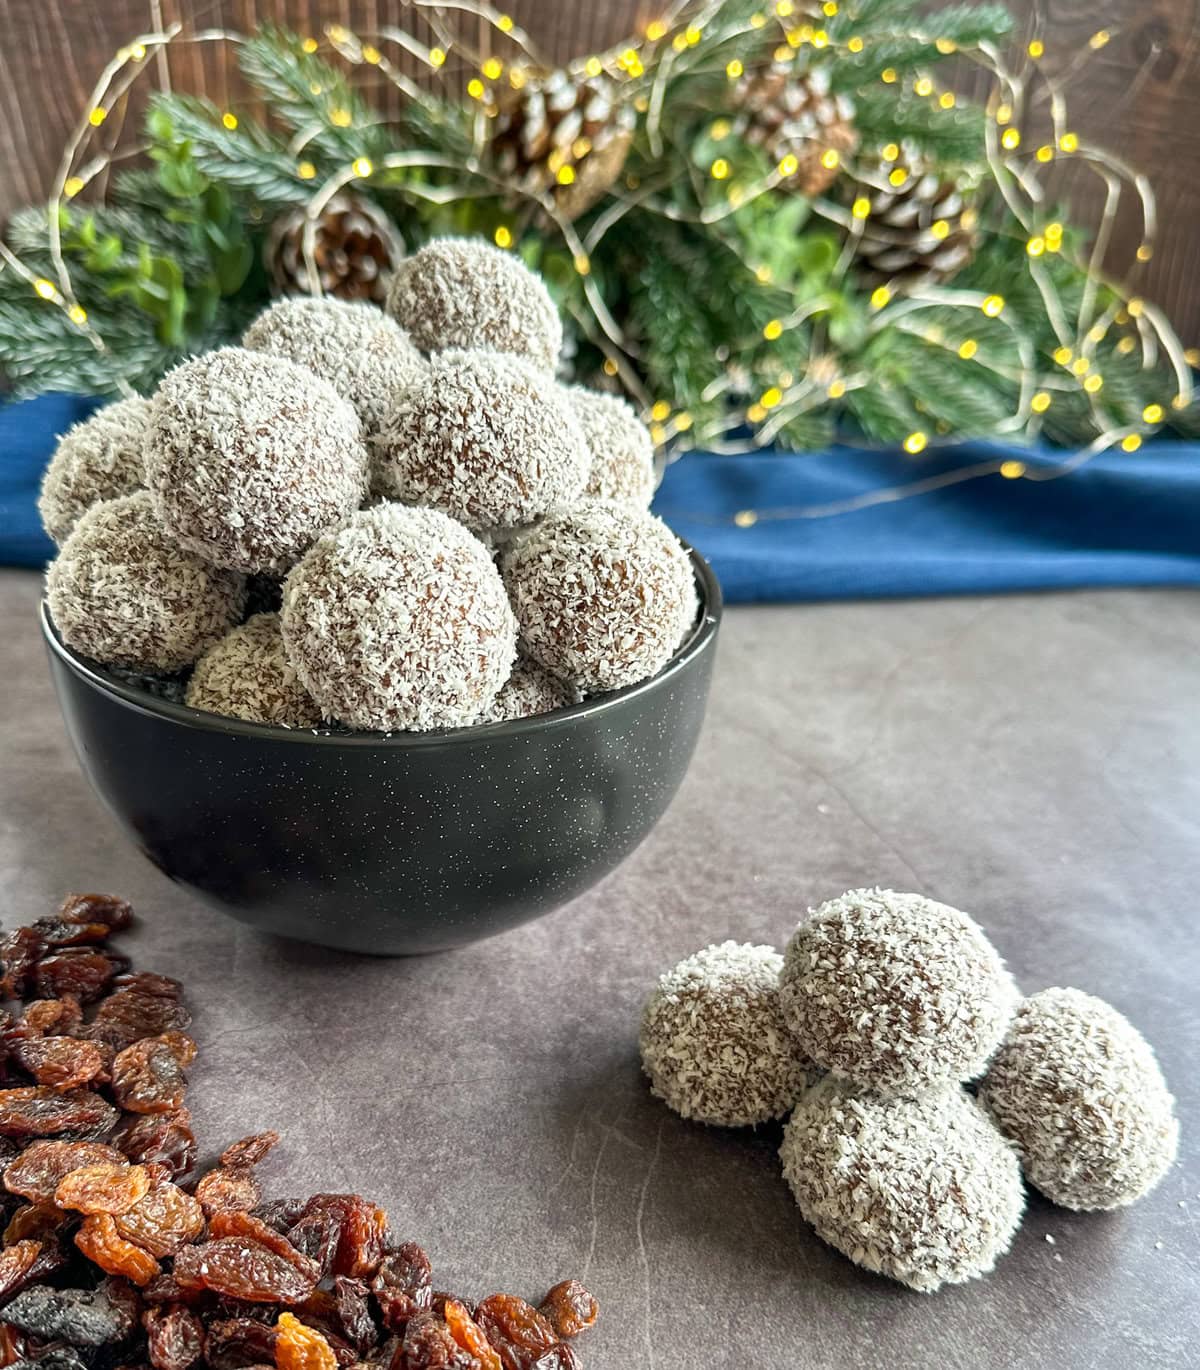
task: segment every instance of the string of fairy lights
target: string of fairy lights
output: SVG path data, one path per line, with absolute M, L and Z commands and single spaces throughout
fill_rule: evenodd
M 1054 376 L 1040 374 L 1030 341 L 1009 318 L 1002 292 L 928 284 L 897 293 L 883 284 L 870 297 L 870 329 L 900 328 L 1018 383 L 1017 405 L 1000 430 L 1034 436 L 1056 396 L 1071 387 L 1087 395 L 1098 435 L 1086 449 L 1051 467 L 1004 457 L 901 483 L 838 505 L 735 512 L 731 521 L 744 528 L 764 519 L 817 517 L 926 492 L 993 472 L 1009 479 L 1051 480 L 1114 446 L 1130 454 L 1169 417 L 1163 404 L 1146 405 L 1140 426 L 1113 427 L 1100 398 L 1106 380 L 1096 351 L 1114 327 L 1124 329 L 1115 350 L 1125 357 L 1139 350 L 1147 366 L 1165 358 L 1176 377 L 1178 409 L 1192 403 L 1195 352 L 1184 348 L 1160 308 L 1103 274 L 1114 222 L 1127 189 L 1136 195 L 1144 226 L 1134 265 L 1151 260 L 1157 229 L 1154 193 L 1143 175 L 1087 141 L 1070 123 L 1064 88 L 1086 60 L 1114 36 L 1103 27 L 1055 70 L 1044 38 L 1034 35 L 1013 65 L 990 43 L 962 49 L 962 57 L 984 69 L 989 81 L 984 152 L 988 174 L 1025 239 L 1027 265 L 1057 339 Z M 528 33 L 509 15 L 480 0 L 403 0 L 428 28 L 430 42 L 397 25 L 360 35 L 337 23 L 302 41 L 307 54 L 329 48 L 350 66 L 372 66 L 408 99 L 418 99 L 430 82 L 454 83 L 472 111 L 472 151 L 464 167 L 428 150 L 409 149 L 374 158 L 362 153 L 322 180 L 304 149 L 321 128 L 297 131 L 290 143 L 297 180 L 312 183 L 301 247 L 310 290 L 320 293 L 317 236 L 322 213 L 339 191 L 388 171 L 413 168 L 467 173 L 446 184 L 406 183 L 406 192 L 442 204 L 487 193 L 525 201 L 562 237 L 589 311 L 576 320 L 604 354 L 604 368 L 640 405 L 657 445 L 678 445 L 681 438 L 715 452 L 746 450 L 740 431 L 750 424 L 755 446 L 767 446 L 790 420 L 870 382 L 866 374 L 843 373 L 814 330 L 806 367 L 800 376 L 782 368 L 773 383 L 747 398 L 735 364 L 710 389 L 706 401 L 726 392 L 733 400 L 722 417 L 699 427 L 690 413 L 648 393 L 636 366 L 636 352 L 591 279 L 591 262 L 607 234 L 635 207 L 675 218 L 687 216 L 659 185 L 624 175 L 584 232 L 556 209 L 554 194 L 514 185 L 490 168 L 486 154 L 502 90 L 516 90 L 553 66 Z M 571 73 L 614 78 L 639 114 L 651 151 L 661 147 L 665 86 L 680 69 L 737 82 L 762 61 L 782 64 L 837 46 L 856 56 L 881 37 L 931 39 L 944 55 L 958 50 L 936 34 L 936 13 L 914 28 L 865 38 L 852 32 L 833 35 L 819 23 L 839 16 L 839 0 L 826 0 L 809 14 L 789 0 L 766 4 L 746 21 L 726 21 L 721 0 L 674 0 L 634 38 L 570 64 Z M 76 292 L 58 232 L 62 206 L 105 176 L 115 160 L 138 154 L 110 135 L 133 85 L 154 68 L 164 80 L 166 51 L 176 44 L 243 43 L 244 36 L 224 28 L 185 32 L 179 24 L 136 37 L 108 60 L 65 147 L 48 195 L 51 275 L 39 275 L 0 240 L 0 271 L 13 271 L 103 354 L 109 350 Z M 1086 275 L 1085 299 L 1073 321 L 1057 296 L 1045 259 L 1069 251 L 1063 223 L 1048 216 L 1045 172 L 1066 158 L 1089 169 L 1104 185 L 1104 204 L 1086 257 L 1077 263 Z M 710 225 L 784 184 L 799 168 L 789 152 L 764 175 L 742 184 L 725 156 L 714 156 L 705 175 L 719 193 L 694 215 Z M 873 211 L 865 193 L 848 205 L 817 195 L 812 209 L 844 232 L 844 246 L 831 283 L 844 279 Z M 818 297 L 765 324 L 761 337 L 768 345 L 821 317 L 831 301 Z M 583 137 L 554 152 L 549 168 L 558 186 L 572 186 L 592 147 Z M 914 173 L 897 141 L 872 150 L 891 189 L 902 190 Z M 959 105 L 956 93 L 922 72 L 911 81 L 911 94 L 947 115 Z M 988 341 L 992 328 L 1006 329 L 1021 363 L 1014 375 Z M 921 319 L 931 311 L 979 321 L 964 338 Z M 1021 130 L 1044 105 L 1050 126 L 1045 140 L 1027 147 Z M 915 457 L 939 440 L 938 433 L 916 428 L 902 441 L 905 452 Z M 521 230 L 516 216 L 495 226 L 493 240 L 504 250 L 517 247 Z M 353 113 L 331 101 L 325 116 L 334 129 L 353 128 Z M 482 42 L 474 43 L 449 21 L 450 13 L 477 20 Z M 844 154 L 832 146 L 819 151 L 823 168 L 836 172 Z M 904 79 L 894 67 L 883 66 L 877 80 L 889 87 Z M 952 224 L 940 218 L 928 230 L 935 241 L 950 236 Z M 745 267 L 766 283 L 770 268 L 748 261 Z M 1116 303 L 1097 313 L 1101 283 Z M 403 68 L 405 59 L 424 73 L 424 85 Z M 235 130 L 239 116 L 226 109 L 223 124 Z M 975 229 L 970 208 L 959 218 L 964 229 Z M 712 131 L 718 141 L 726 120 L 718 114 Z M 731 44 L 745 37 L 745 51 L 731 56 Z

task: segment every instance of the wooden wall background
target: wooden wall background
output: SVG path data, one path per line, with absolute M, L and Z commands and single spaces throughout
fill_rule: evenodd
M 1200 0 L 1009 0 L 1027 31 L 1043 38 L 1050 64 L 1069 63 L 1099 27 L 1111 29 L 1112 40 L 1091 58 L 1071 89 L 1072 124 L 1082 136 L 1105 146 L 1150 175 L 1158 196 L 1162 232 L 1152 261 L 1136 268 L 1138 288 L 1167 307 L 1187 343 L 1200 340 Z M 361 33 L 408 18 L 403 0 L 59 0 L 0 0 L 0 218 L 44 193 L 66 137 L 106 59 L 133 36 L 179 19 L 195 27 L 221 26 L 244 31 L 260 20 L 276 20 L 303 32 L 319 33 L 324 23 L 339 22 Z M 508 0 L 507 8 L 557 60 L 609 45 L 654 16 L 655 0 Z M 168 59 L 172 81 L 180 88 L 202 89 L 220 102 L 235 94 L 220 48 L 195 46 L 172 51 Z M 1138 216 L 1127 211 L 1119 221 L 1112 260 L 1129 263 L 1142 233 Z M 1078 208 L 1095 203 L 1098 184 L 1079 170 L 1066 173 L 1063 184 Z

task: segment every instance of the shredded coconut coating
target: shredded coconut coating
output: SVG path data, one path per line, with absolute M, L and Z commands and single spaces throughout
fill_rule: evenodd
M 568 387 L 565 391 L 583 430 L 591 461 L 589 476 L 584 493 L 588 497 L 629 503 L 643 509 L 649 507 L 655 490 L 654 446 L 650 434 L 629 404 L 620 397 L 579 387 Z
M 69 430 L 59 442 L 42 480 L 38 510 L 47 533 L 60 548 L 82 514 L 96 503 L 135 492 L 144 486 L 143 440 L 149 424 L 150 402 L 136 397 L 109 404 Z
M 394 320 L 373 304 L 303 296 L 279 300 L 261 313 L 243 336 L 244 348 L 284 357 L 321 377 L 356 408 L 365 436 L 378 431 L 397 391 L 419 379 L 425 367 L 420 353 Z
M 321 725 L 321 711 L 301 683 L 284 650 L 277 613 L 262 613 L 254 615 L 208 650 L 195 667 L 188 686 L 185 702 L 191 707 L 229 717 L 290 728 L 309 728 Z
M 579 701 L 577 695 L 565 683 L 550 675 L 535 663 L 519 657 L 509 678 L 491 703 L 475 721 L 480 724 L 508 721 L 548 713 Z
M 150 673 L 171 673 L 190 665 L 240 620 L 245 598 L 245 581 L 239 573 L 215 568 L 178 545 L 160 525 L 147 490 L 96 504 L 82 516 L 47 574 L 47 593 L 51 615 L 61 637 L 73 650 L 102 663 Z
M 912 1094 L 980 1076 L 1008 1028 L 1020 997 L 1015 984 L 979 925 L 965 913 L 921 896 L 878 889 L 853 890 L 820 906 L 797 929 L 786 950 L 780 990 L 785 1014 L 804 1049 L 822 1068 L 884 1094 Z
M 814 1078 L 786 1024 L 779 1004 L 778 978 L 783 959 L 773 947 L 726 942 L 703 949 L 663 974 L 644 1006 L 639 1042 L 643 1067 L 654 1093 L 682 1117 L 720 1126 L 746 1126 L 784 1117 Z
M 1024 1192 L 1017 1155 L 975 1102 L 957 1086 L 915 1098 L 886 1099 L 828 1075 L 803 1095 L 786 1126 L 780 1152 L 784 1176 L 804 1217 L 824 1240 L 863 1268 L 892 1278 L 919 1292 L 932 1292 L 944 1284 L 961 1283 L 988 1273 L 1010 1246 L 1024 1212 Z
M 553 373 L 562 343 L 562 326 L 556 307 L 541 279 L 515 256 L 477 238 L 436 238 L 398 265 L 385 306 L 418 346 L 429 353 L 449 349 L 491 348 L 525 357 L 542 369 Z
M 576 499 L 585 487 L 590 461 L 582 429 L 554 382 L 522 359 L 493 352 L 446 352 L 431 361 L 423 381 L 398 393 L 375 445 L 374 490 L 402 502 L 438 508 L 476 529 L 523 524 Z
M 1171 1096 L 1152 1048 L 1129 1020 L 1103 1000 L 1072 988 L 1049 988 L 1024 1001 L 980 1088 L 979 1100 L 1021 1153 L 1027 1179 L 1053 1202 L 1075 1210 L 1113 1209 L 1133 1203 L 1158 1184 L 1176 1158 L 1179 1129 Z
M 366 484 L 367 458 L 354 409 L 327 382 L 285 358 L 226 347 L 185 362 L 166 375 L 154 397 L 146 448 L 147 478 L 160 519 L 185 547 L 222 567 L 249 572 L 282 572 L 294 563 L 323 531 L 339 523 L 362 502 Z
M 526 652 L 549 671 L 589 694 L 633 684 L 657 673 L 667 663 L 696 618 L 697 599 L 690 561 L 673 533 L 658 518 L 625 505 L 590 500 L 568 512 L 550 516 L 515 540 L 504 559 L 504 572 Z
M 486 549 L 463 526 L 439 511 L 386 504 L 356 514 L 344 529 L 321 538 L 285 581 L 281 620 L 285 648 L 300 677 L 327 716 L 362 730 L 420 730 L 471 725 L 491 702 L 509 676 L 515 655 L 516 624 L 500 577 Z

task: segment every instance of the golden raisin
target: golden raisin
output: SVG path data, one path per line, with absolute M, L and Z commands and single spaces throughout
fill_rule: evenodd
M 30 1143 L 4 1170 L 4 1188 L 38 1203 L 51 1202 L 59 1184 L 65 1176 L 82 1167 L 105 1163 L 122 1163 L 125 1159 L 114 1148 L 100 1143 L 41 1140 Z
M 337 1370 L 337 1362 L 332 1349 L 320 1332 L 303 1324 L 292 1314 L 285 1312 L 278 1317 L 276 1328 L 278 1334 L 275 1347 L 275 1359 L 278 1370 Z
M 54 1198 L 58 1206 L 89 1214 L 120 1214 L 127 1211 L 146 1195 L 150 1187 L 149 1175 L 143 1167 L 106 1162 L 81 1167 L 68 1173 L 59 1183 Z
M 116 1226 L 120 1235 L 159 1258 L 173 1255 L 185 1245 L 197 1239 L 204 1230 L 204 1213 L 196 1199 L 172 1183 L 167 1182 L 156 1185 L 128 1211 L 117 1217 Z
M 107 1273 L 124 1277 L 141 1287 L 160 1273 L 158 1263 L 149 1253 L 121 1236 L 112 1215 L 106 1212 L 87 1216 L 74 1238 L 76 1245 L 85 1256 Z
M 502 1370 L 501 1358 L 491 1345 L 483 1331 L 474 1320 L 463 1303 L 451 1298 L 444 1302 L 443 1316 L 452 1336 L 459 1346 L 477 1358 L 485 1370 Z

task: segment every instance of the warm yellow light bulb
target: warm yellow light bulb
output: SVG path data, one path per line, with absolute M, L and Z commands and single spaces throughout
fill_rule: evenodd
M 840 154 L 836 149 L 830 148 L 824 151 L 821 156 L 821 163 L 824 168 L 828 170 L 832 170 L 837 168 L 840 162 Z
M 1087 374 L 1091 367 L 1090 359 L 1081 356 L 1075 359 L 1071 367 L 1074 374 L 1078 376 L 1082 376 Z
M 793 154 L 789 153 L 782 158 L 778 165 L 778 172 L 781 177 L 788 178 L 796 174 L 799 166 L 798 158 Z
M 893 162 L 897 160 L 900 154 L 900 148 L 898 143 L 894 142 L 890 142 L 882 147 L 881 154 L 882 159 L 887 162 Z
M 317 167 L 310 161 L 305 160 L 298 163 L 296 170 L 297 176 L 303 180 L 310 180 L 315 178 L 317 174 Z
M 1024 475 L 1027 468 L 1025 464 L 1018 460 L 1007 460 L 1002 462 L 999 468 L 999 472 L 1002 477 L 1008 479 L 1017 479 Z
M 956 97 L 953 92 L 948 91 L 941 94 L 938 101 L 940 107 L 944 110 L 949 110 L 955 107 L 956 103 Z
M 1045 391 L 1039 391 L 1034 394 L 1030 401 L 1030 406 L 1033 412 L 1040 414 L 1045 412 L 1051 405 L 1051 395 Z
M 975 356 L 978 350 L 978 344 L 976 340 L 972 339 L 967 339 L 958 347 L 958 355 L 965 360 L 970 360 Z
M 940 241 L 944 241 L 949 235 L 951 231 L 951 226 L 947 220 L 936 220 L 930 227 L 930 232 L 933 237 Z
M 603 364 L 602 368 L 605 374 L 610 377 L 616 377 L 619 372 L 619 368 L 616 362 L 611 358 L 606 358 Z
M 772 319 L 764 326 L 762 331 L 765 339 L 769 341 L 773 341 L 779 338 L 784 331 L 782 322 L 778 319 Z
M 1159 404 L 1153 403 L 1146 406 L 1143 410 L 1142 417 L 1145 422 L 1149 424 L 1157 424 L 1161 422 L 1165 416 L 1165 409 Z
M 832 399 L 840 399 L 846 392 L 846 383 L 840 379 L 835 379 L 828 385 L 827 392 L 828 397 Z
M 85 183 L 81 177 L 73 176 L 64 181 L 63 194 L 68 198 L 72 198 L 78 194 L 84 187 Z
M 439 47 L 435 47 L 430 50 L 428 58 L 430 65 L 436 68 L 442 67 L 445 63 L 447 59 L 446 52 Z
M 880 79 L 885 83 L 891 84 L 896 82 L 898 78 L 898 74 L 894 68 L 888 67 L 883 70 L 880 75 Z
M 496 80 L 503 74 L 503 63 L 498 59 L 493 57 L 486 60 L 482 65 L 481 70 L 483 75 L 490 80 Z
M 493 236 L 495 244 L 502 248 L 509 248 L 512 244 L 513 238 L 510 230 L 506 225 L 501 225 L 496 228 Z
M 1019 145 L 1021 140 L 1021 136 L 1018 130 L 1014 128 L 1007 128 L 1003 134 L 1001 140 L 1002 146 L 1007 150 L 1015 150 Z
M 346 128 L 351 126 L 353 117 L 350 111 L 344 107 L 339 106 L 330 110 L 329 115 L 330 122 L 335 126 L 341 128 Z
M 909 434 L 904 440 L 903 446 L 905 451 L 912 455 L 918 454 L 926 448 L 928 439 L 927 434 L 922 431 L 918 430 Z
M 907 170 L 901 167 L 895 167 L 889 174 L 888 179 L 890 184 L 894 187 L 898 187 L 903 186 L 908 179 L 908 174 Z
M 74 325 L 81 327 L 86 323 L 88 317 L 85 309 L 77 304 L 73 304 L 67 311 L 68 317 Z
M 892 297 L 891 292 L 887 286 L 879 286 L 872 293 L 870 297 L 871 306 L 876 309 L 881 309 L 888 304 Z
M 1098 393 L 1103 387 L 1104 381 L 1102 376 L 1097 373 L 1088 376 L 1083 383 L 1083 387 L 1086 392 L 1090 394 Z
M 94 127 L 98 127 L 104 122 L 107 117 L 107 110 L 101 107 L 95 107 L 90 112 L 88 118 L 90 124 Z
M 933 83 L 931 79 L 927 77 L 920 77 L 914 83 L 914 93 L 921 97 L 926 97 L 932 93 L 933 89 Z
M 1073 357 L 1073 352 L 1071 348 L 1066 346 L 1061 346 L 1053 351 L 1053 358 L 1056 363 L 1061 366 L 1065 366 L 1069 364 Z
M 1045 238 L 1039 235 L 1035 235 L 1028 240 L 1026 246 L 1027 254 L 1032 257 L 1038 257 L 1044 254 L 1046 247 Z
M 847 41 L 847 50 L 853 53 L 861 53 L 865 46 L 862 38 L 858 36 L 852 36 Z
M 782 401 L 783 396 L 781 390 L 777 387 L 771 387 L 761 395 L 759 399 L 760 405 L 765 409 L 769 410 L 779 405 Z
M 724 180 L 729 177 L 731 168 L 729 162 L 724 158 L 718 158 L 711 163 L 710 172 L 713 179 L 720 180 Z
M 854 202 L 851 211 L 853 217 L 857 220 L 864 220 L 869 216 L 871 209 L 871 204 L 868 198 L 859 196 Z
M 33 288 L 40 298 L 47 300 L 54 300 L 58 293 L 57 289 L 51 281 L 45 278 L 38 278 L 33 283 Z
M 743 64 L 740 59 L 735 58 L 729 61 L 726 66 L 726 74 L 728 79 L 735 80 L 742 76 L 744 69 Z
M 576 178 L 576 174 L 574 168 L 568 164 L 560 167 L 556 174 L 556 179 L 559 185 L 568 186 L 574 183 Z
M 231 112 L 226 111 L 222 115 L 222 123 L 225 129 L 232 131 L 236 130 L 239 122 L 237 116 Z
M 997 294 L 993 294 L 986 297 L 980 306 L 983 313 L 989 317 L 996 317 L 1000 315 L 1005 306 L 1005 301 L 1003 297 Z
M 496 20 L 496 25 L 499 30 L 505 33 L 511 32 L 514 26 L 514 22 L 511 16 L 501 13 Z
M 1044 55 L 1045 51 L 1044 43 L 1040 40 L 1035 39 L 1028 44 L 1027 50 L 1030 57 L 1034 60 L 1038 60 Z
M 1075 152 L 1078 148 L 1079 142 L 1078 136 L 1073 132 L 1065 132 L 1059 140 L 1059 148 L 1063 151 L 1069 153 Z
M 1035 156 L 1037 161 L 1044 164 L 1048 163 L 1053 159 L 1054 153 L 1054 149 L 1048 145 L 1043 145 L 1037 149 Z
M 1142 446 L 1142 439 L 1140 435 L 1136 434 L 1129 434 L 1121 441 L 1121 447 L 1125 452 L 1130 453 L 1137 451 Z
M 371 176 L 373 171 L 373 165 L 370 159 L 366 157 L 358 157 L 352 164 L 352 169 L 356 177 L 363 178 L 367 178 Z

